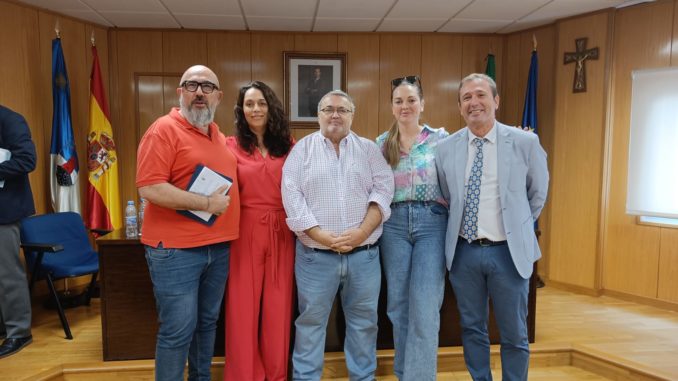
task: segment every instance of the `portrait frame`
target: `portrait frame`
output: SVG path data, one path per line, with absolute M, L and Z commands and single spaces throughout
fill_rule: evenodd
M 346 53 L 296 52 L 283 52 L 284 66 L 284 107 L 289 119 L 291 128 L 311 128 L 318 127 L 317 114 L 317 103 L 323 95 L 332 90 L 338 89 L 346 91 L 346 63 L 347 57 Z

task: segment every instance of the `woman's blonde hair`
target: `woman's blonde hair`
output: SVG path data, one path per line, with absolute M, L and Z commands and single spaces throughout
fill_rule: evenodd
M 383 154 L 388 164 L 394 169 L 398 166 L 400 159 L 400 132 L 398 126 L 397 120 L 395 120 L 389 129 L 384 146 Z M 417 89 L 418 96 L 420 97 L 420 101 L 423 100 L 423 92 L 418 76 L 413 84 L 405 79 L 408 77 L 404 77 L 396 86 L 392 83 L 391 102 L 393 101 L 393 93 L 398 87 L 403 85 L 403 84 L 412 86 Z

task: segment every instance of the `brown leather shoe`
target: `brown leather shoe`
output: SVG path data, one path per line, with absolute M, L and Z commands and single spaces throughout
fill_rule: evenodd
M 9 338 L 5 339 L 0 347 L 0 358 L 8 357 L 18 352 L 23 348 L 28 345 L 32 342 L 32 335 L 24 338 Z

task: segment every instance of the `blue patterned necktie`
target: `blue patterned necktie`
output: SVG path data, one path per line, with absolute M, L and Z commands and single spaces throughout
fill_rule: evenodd
M 477 239 L 478 227 L 479 198 L 483 163 L 483 145 L 488 139 L 474 138 L 473 143 L 477 148 L 476 153 L 471 170 L 468 182 L 465 203 L 462 230 L 462 237 L 466 239 L 469 243 Z

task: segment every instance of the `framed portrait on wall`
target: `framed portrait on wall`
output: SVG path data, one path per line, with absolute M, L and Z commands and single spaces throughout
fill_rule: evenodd
M 290 128 L 306 128 L 318 126 L 317 119 L 317 106 L 320 98 L 328 92 L 335 89 L 346 90 L 346 53 L 316 53 L 294 52 L 284 52 L 284 76 L 285 110 L 290 120 Z

